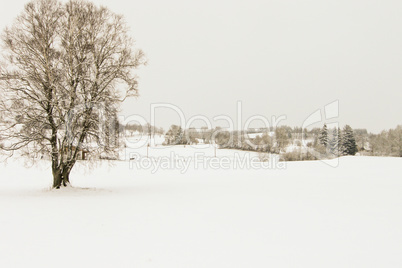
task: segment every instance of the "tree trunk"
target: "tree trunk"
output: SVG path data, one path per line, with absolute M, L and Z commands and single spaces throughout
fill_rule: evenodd
M 53 171 L 53 188 L 59 189 L 62 186 L 66 187 L 70 185 L 69 175 L 70 175 L 71 168 L 68 168 L 65 166 L 57 168 Z
M 62 176 L 60 171 L 58 170 L 54 170 L 53 173 L 53 188 L 59 189 L 61 185 L 62 181 Z
M 69 185 L 70 185 L 69 177 L 70 171 L 70 169 L 66 167 L 63 169 L 62 176 L 63 186 L 65 186 L 65 187 Z

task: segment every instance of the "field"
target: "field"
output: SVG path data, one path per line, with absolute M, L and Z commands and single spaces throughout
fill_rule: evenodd
M 218 158 L 228 157 L 230 166 L 217 168 L 208 164 L 195 166 L 196 159 L 190 159 L 196 151 L 201 151 L 205 159 L 214 159 L 215 149 L 193 149 L 181 147 L 173 147 L 168 150 L 150 150 L 155 161 L 173 153 L 182 156 L 188 167 L 184 171 L 173 164 L 154 169 L 146 168 L 145 149 L 130 151 L 138 158 L 125 161 L 103 162 L 89 170 L 78 164 L 71 176 L 72 188 L 50 191 L 51 173 L 48 162 L 42 161 L 31 167 L 24 165 L 21 160 L 12 160 L 0 167 L 0 267 L 252 267 L 402 267 L 402 212 L 402 184 L 401 175 L 402 158 L 341 157 L 335 168 L 318 161 L 278 163 L 268 168 L 236 167 L 232 165 L 237 152 L 243 158 L 246 153 L 229 150 L 217 150 Z M 171 163 L 181 162 L 179 157 Z

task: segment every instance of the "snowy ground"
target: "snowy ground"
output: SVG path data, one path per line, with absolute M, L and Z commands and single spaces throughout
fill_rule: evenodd
M 290 162 L 275 169 L 233 169 L 195 168 L 192 163 L 184 174 L 178 169 L 159 169 L 153 174 L 151 170 L 139 168 L 130 161 L 117 161 L 111 166 L 104 162 L 91 172 L 76 166 L 71 179 L 75 189 L 49 190 L 51 175 L 47 162 L 42 162 L 31 168 L 24 167 L 21 163 L 10 161 L 7 166 L 1 165 L 0 192 L 0 267 L 226 267 L 402 267 L 402 199 L 401 158 L 342 157 L 336 169 L 318 161 Z M 173 151 L 182 153 L 190 151 L 174 146 Z M 230 155 L 230 151 L 218 150 L 218 155 Z M 211 148 L 207 154 L 215 152 Z

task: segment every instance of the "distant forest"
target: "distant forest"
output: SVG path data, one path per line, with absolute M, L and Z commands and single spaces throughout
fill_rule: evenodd
M 240 131 L 234 131 L 230 132 L 223 128 L 219 127 L 212 129 L 204 127 L 198 129 L 192 128 L 183 130 L 180 126 L 172 125 L 166 132 L 161 128 L 149 125 L 130 124 L 125 126 L 120 125 L 120 132 L 126 135 L 142 134 L 149 135 L 165 135 L 165 145 L 186 145 L 203 143 L 204 144 L 215 144 L 220 148 L 245 150 L 266 153 L 274 153 L 283 155 L 283 157 L 292 160 L 299 160 L 312 159 L 316 158 L 303 148 L 309 148 L 331 157 L 335 157 L 345 155 L 356 155 L 385 156 L 402 157 L 402 124 L 393 129 L 385 130 L 378 134 L 369 133 L 366 129 L 353 129 L 348 125 L 342 128 L 327 128 L 325 123 L 322 128 L 304 129 L 297 127 L 282 126 L 275 128 L 257 128 Z

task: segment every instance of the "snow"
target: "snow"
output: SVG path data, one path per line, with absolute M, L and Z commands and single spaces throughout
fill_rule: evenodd
M 272 132 L 263 132 L 253 133 L 249 133 L 247 134 L 249 138 L 253 139 L 257 137 L 257 136 L 261 137 L 265 134 L 266 134 L 271 137 L 274 137 L 275 136 L 275 132 L 271 131 Z
M 143 146 L 148 144 L 152 144 L 153 146 L 157 145 L 161 145 L 164 141 L 165 143 L 165 136 L 163 135 L 152 135 L 151 138 L 146 134 L 140 134 L 138 133 L 134 135 L 126 135 L 124 139 L 125 143 L 129 144 L 127 145 L 132 145 Z
M 74 188 L 50 190 L 51 174 L 49 163 L 44 160 L 29 168 L 23 165 L 20 160 L 9 161 L 7 165 L 1 165 L 0 194 L 0 267 L 260 267 L 402 267 L 400 255 L 402 251 L 402 201 L 401 158 L 355 157 L 342 157 L 336 169 L 319 161 L 287 162 L 280 168 L 263 169 L 195 168 L 192 163 L 184 174 L 176 168 L 158 170 L 154 173 L 148 169 L 138 168 L 129 161 L 102 162 L 90 171 L 80 165 L 75 167 L 71 179 Z M 160 158 L 172 152 L 184 157 L 190 157 L 192 153 L 204 150 L 206 157 L 212 157 L 215 148 L 182 147 L 178 146 L 158 150 L 151 147 L 154 159 Z M 226 156 L 233 160 L 234 150 L 216 150 L 221 160 Z M 144 148 L 136 150 L 143 159 Z

